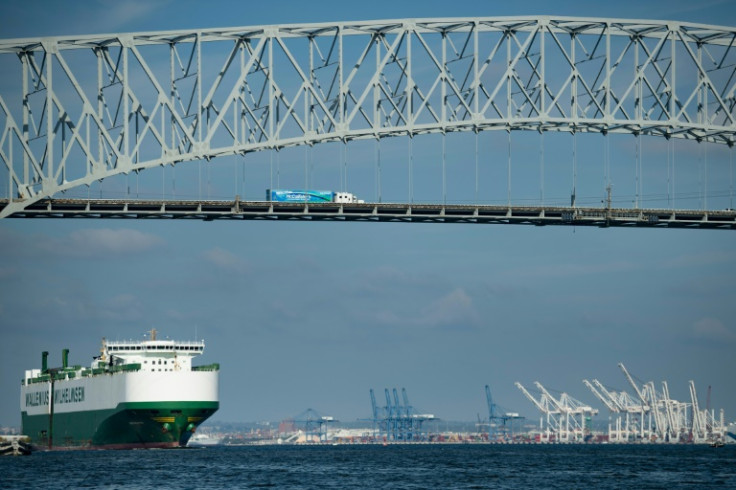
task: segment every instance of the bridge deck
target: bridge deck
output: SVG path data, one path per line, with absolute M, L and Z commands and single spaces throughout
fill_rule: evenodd
M 211 201 L 173 200 L 47 199 L 35 203 L 9 216 L 19 218 L 47 218 L 198 219 L 208 221 L 218 219 L 241 220 L 283 220 L 397 222 L 562 225 L 607 227 L 618 226 L 723 229 L 736 229 L 736 211 L 606 208 L 526 206 L 415 204 L 405 203 L 295 203 L 256 201 Z M 8 199 L 0 199 L 0 212 L 8 203 Z

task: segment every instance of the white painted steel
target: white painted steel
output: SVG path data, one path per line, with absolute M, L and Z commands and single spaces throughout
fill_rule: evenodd
M 666 21 L 535 16 L 525 17 L 417 19 L 265 26 L 26 39 L 0 40 L 0 64 L 6 83 L 0 91 L 0 156 L 8 187 L 2 193 L 15 199 L 0 212 L 2 218 L 46 197 L 111 176 L 193 160 L 323 142 L 452 131 L 519 130 L 647 134 L 733 145 L 736 128 L 736 28 Z
M 59 381 L 54 382 L 54 392 L 69 389 L 83 389 L 83 400 L 59 403 L 58 398 L 54 404 L 54 413 L 72 413 L 97 410 L 114 409 L 121 403 L 134 402 L 218 402 L 219 371 L 165 372 L 151 372 L 140 371 L 127 373 L 120 372 Z M 39 404 L 28 403 L 26 395 L 38 392 L 48 392 L 51 383 L 46 382 L 21 386 L 20 403 L 21 410 L 29 415 L 47 414 L 49 410 L 48 402 Z

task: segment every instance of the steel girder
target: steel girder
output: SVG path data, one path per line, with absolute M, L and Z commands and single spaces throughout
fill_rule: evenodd
M 736 28 L 663 21 L 537 17 L 391 20 L 347 23 L 307 24 L 27 39 L 0 40 L 0 66 L 4 75 L 0 90 L 0 153 L 3 193 L 13 200 L 0 213 L 7 216 L 43 198 L 114 175 L 193 160 L 322 142 L 452 131 L 521 130 L 648 134 L 733 145 L 736 128 Z

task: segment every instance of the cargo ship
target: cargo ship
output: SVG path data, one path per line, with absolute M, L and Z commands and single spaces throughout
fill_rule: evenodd
M 42 352 L 41 369 L 27 370 L 22 381 L 20 400 L 22 429 L 36 449 L 116 449 L 185 447 L 198 426 L 218 410 L 219 364 L 192 366 L 193 357 L 203 354 L 204 341 L 158 340 L 153 329 L 147 339 L 136 341 L 110 341 L 103 339 L 100 353 L 88 368 L 68 363 L 69 349 L 62 350 L 62 367 L 48 368 L 48 352 Z

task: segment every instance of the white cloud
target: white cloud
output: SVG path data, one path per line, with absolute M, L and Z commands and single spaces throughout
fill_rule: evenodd
M 107 258 L 122 255 L 132 255 L 159 247 L 166 242 L 157 235 L 146 233 L 132 229 L 87 228 L 73 231 L 66 235 L 59 236 L 48 233 L 23 234 L 0 229 L 0 252 L 7 258 L 15 258 L 23 260 L 34 258 L 41 258 L 54 259 L 61 257 L 87 258 Z M 10 274 L 17 272 L 11 267 L 6 266 L 0 274 Z
M 728 328 L 719 320 L 714 318 L 707 317 L 696 322 L 693 328 L 693 331 L 696 337 L 701 339 L 729 343 L 736 341 L 736 333 Z
M 244 260 L 232 253 L 216 246 L 215 248 L 208 250 L 203 253 L 205 260 L 218 268 L 225 270 L 237 272 L 244 272 L 248 270 L 248 265 Z
M 476 324 L 478 317 L 471 298 L 464 290 L 458 288 L 436 301 L 427 309 L 426 314 L 427 323 L 437 326 L 453 326 L 461 324 Z
M 664 267 L 668 268 L 699 267 L 717 264 L 724 264 L 736 262 L 736 252 L 724 250 L 719 251 L 710 251 L 705 254 L 701 253 L 697 254 L 680 255 L 664 262 Z
M 120 294 L 103 301 L 96 313 L 102 320 L 109 321 L 117 321 L 134 323 L 142 320 L 141 302 L 137 297 L 131 294 Z
M 103 229 L 84 229 L 75 231 L 66 237 L 49 241 L 45 248 L 62 255 L 81 257 L 133 254 L 154 248 L 164 243 L 158 236 L 131 229 Z
M 635 269 L 635 264 L 626 260 L 615 261 L 595 264 L 589 262 L 583 263 L 572 263 L 550 264 L 528 268 L 521 268 L 514 271 L 514 275 L 518 277 L 568 277 L 617 272 Z
M 171 0 L 98 0 L 93 3 L 85 3 L 73 17 L 72 25 L 67 29 L 80 32 L 110 32 L 130 29 L 130 26 L 141 23 L 147 19 L 159 15 L 167 6 L 171 4 Z M 90 21 L 94 22 L 93 27 L 89 26 Z
M 170 3 L 169 0 L 160 1 L 144 0 L 128 0 L 124 2 L 117 0 L 97 0 L 100 7 L 100 11 L 107 11 L 106 18 L 110 20 L 110 26 L 121 26 L 136 20 L 144 18 L 153 12 Z
M 376 311 L 376 320 L 380 323 L 397 327 L 403 326 L 425 328 L 466 328 L 476 326 L 479 322 L 479 316 L 474 306 L 472 299 L 464 290 L 458 288 L 431 302 L 418 313 L 404 312 L 398 313 L 394 311 Z

